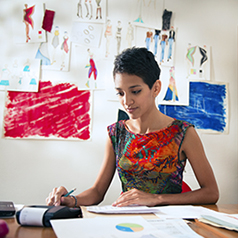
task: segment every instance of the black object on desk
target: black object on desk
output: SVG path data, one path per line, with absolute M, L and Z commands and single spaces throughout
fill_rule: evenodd
M 20 211 L 17 211 L 16 216 L 17 221 L 20 225 L 25 226 L 38 226 L 51 227 L 51 225 L 50 220 L 55 219 L 59 219 L 78 218 L 82 218 L 82 212 L 80 207 L 75 208 L 71 208 L 64 206 L 39 206 L 33 205 L 35 206 L 27 206 L 23 207 Z
M 5 201 L 0 201 L 0 217 L 9 217 L 15 215 L 15 208 L 13 202 Z

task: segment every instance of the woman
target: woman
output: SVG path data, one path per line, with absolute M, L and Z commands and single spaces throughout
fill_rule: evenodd
M 155 100 L 161 90 L 160 69 L 152 53 L 145 48 L 132 48 L 124 51 L 115 58 L 113 74 L 115 86 L 120 102 L 128 114 L 130 119 L 117 122 L 108 127 L 108 136 L 106 144 L 104 160 L 98 176 L 93 186 L 87 190 L 75 196 L 63 197 L 67 192 L 65 187 L 54 188 L 46 200 L 48 205 L 63 205 L 72 207 L 82 205 L 86 206 L 100 203 L 103 199 L 117 169 L 122 185 L 123 192 L 113 204 L 114 206 L 144 205 L 149 206 L 173 204 L 201 204 L 216 203 L 218 199 L 219 194 L 215 178 L 213 172 L 204 152 L 202 144 L 192 124 L 172 118 L 161 113 L 157 108 Z M 199 184 L 200 188 L 190 192 L 185 193 L 181 193 L 183 173 L 187 158 L 193 169 Z

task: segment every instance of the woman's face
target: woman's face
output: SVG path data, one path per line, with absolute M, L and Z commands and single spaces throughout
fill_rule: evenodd
M 145 115 L 150 111 L 151 108 L 155 106 L 155 97 L 153 91 L 153 87 L 151 90 L 149 87 L 139 76 L 134 75 L 130 75 L 126 73 L 121 73 L 123 74 L 115 74 L 114 80 L 115 84 L 115 88 L 117 92 L 118 97 L 121 104 L 124 108 L 130 117 L 132 119 L 136 119 Z

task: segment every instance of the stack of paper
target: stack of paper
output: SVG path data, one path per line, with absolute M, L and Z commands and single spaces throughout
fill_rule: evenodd
M 226 229 L 238 231 L 238 218 L 235 216 L 234 216 L 227 214 L 220 214 L 216 216 L 216 217 L 208 215 L 203 215 L 202 218 L 199 219 L 199 221 L 218 227 L 221 227 Z
M 109 206 L 89 206 L 87 207 L 87 211 L 97 213 L 115 214 L 134 214 L 151 213 L 155 213 L 160 211 L 160 208 L 158 207 L 137 206 L 136 206 L 118 207 L 107 205 Z

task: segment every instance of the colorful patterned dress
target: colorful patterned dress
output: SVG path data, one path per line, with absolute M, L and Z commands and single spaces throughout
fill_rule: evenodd
M 171 125 L 158 131 L 145 134 L 136 134 L 130 131 L 125 124 L 125 119 L 113 124 L 108 127 L 108 132 L 111 139 L 116 157 L 116 165 L 122 185 L 123 192 L 136 188 L 149 193 L 158 194 L 168 193 L 167 194 L 181 193 L 182 179 L 186 160 L 181 161 L 179 157 L 179 151 L 188 128 L 193 125 L 187 122 L 175 119 Z

